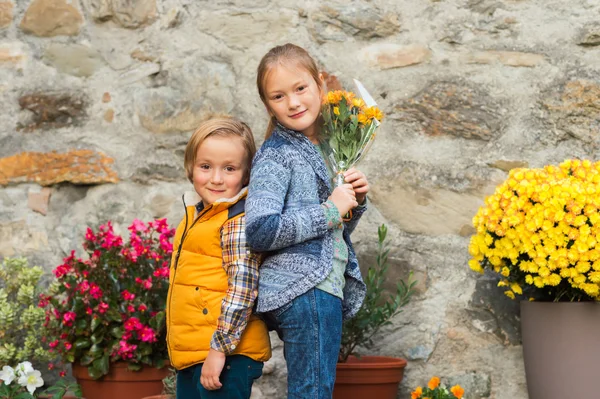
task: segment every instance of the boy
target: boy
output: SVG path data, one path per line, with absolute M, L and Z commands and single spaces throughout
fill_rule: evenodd
M 177 369 L 177 399 L 234 398 L 246 399 L 250 397 L 253 381 L 261 376 L 263 364 L 271 355 L 269 335 L 264 322 L 251 313 L 257 295 L 259 255 L 250 251 L 246 243 L 244 208 L 251 163 L 256 150 L 252 133 L 247 125 L 234 119 L 216 118 L 204 122 L 194 133 L 187 144 L 184 160 L 186 172 L 195 192 L 185 194 L 183 200 L 186 213 L 176 232 L 170 272 L 170 284 L 167 302 L 167 340 L 171 364 Z

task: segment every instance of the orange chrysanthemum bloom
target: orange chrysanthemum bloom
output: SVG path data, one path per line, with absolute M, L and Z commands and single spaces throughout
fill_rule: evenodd
M 464 393 L 464 389 L 458 385 L 454 385 L 450 390 L 454 395 L 456 398 L 460 399 L 463 397 Z
M 411 399 L 417 399 L 421 398 L 422 393 L 422 389 L 419 385 L 419 387 L 417 387 L 415 391 L 411 393 Z
M 433 390 L 438 387 L 440 383 L 440 379 L 439 378 L 434 376 L 435 377 L 432 377 L 428 384 L 429 389 Z

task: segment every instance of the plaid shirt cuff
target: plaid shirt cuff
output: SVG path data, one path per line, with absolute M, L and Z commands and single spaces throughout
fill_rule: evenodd
M 228 355 L 236 349 L 239 342 L 240 338 L 231 336 L 224 332 L 216 330 L 213 336 L 210 343 L 211 348 Z

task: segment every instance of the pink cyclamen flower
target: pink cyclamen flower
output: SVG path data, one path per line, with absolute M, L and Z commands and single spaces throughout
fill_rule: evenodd
M 101 302 L 98 306 L 98 311 L 100 314 L 104 314 L 109 308 L 109 305 L 103 302 Z
M 121 294 L 121 295 L 125 301 L 126 300 L 131 301 L 135 299 L 135 294 L 131 293 L 127 290 L 124 290 Z
M 87 280 L 83 280 L 82 282 L 78 284 L 78 288 L 77 288 L 81 293 L 85 293 L 86 292 L 90 289 L 90 285 L 88 281 Z
M 86 310 L 86 314 L 91 315 L 92 315 L 93 311 L 93 309 L 89 307 L 87 307 Z
M 58 340 L 55 340 L 50 343 L 49 344 L 50 348 L 56 348 L 58 346 L 59 342 Z
M 144 222 L 138 219 L 134 219 L 132 223 L 128 228 L 132 233 L 133 234 L 137 233 L 138 232 L 147 232 L 148 230 Z
M 136 310 L 135 307 L 133 305 L 129 304 L 127 307 L 127 311 L 130 313 L 136 312 L 134 311 Z
M 65 341 L 64 346 L 67 351 L 71 349 L 72 348 L 72 344 L 68 342 L 66 342 Z
M 88 227 L 86 231 L 85 238 L 87 241 L 91 242 L 95 242 L 96 240 L 96 236 L 91 228 Z
M 147 278 L 149 279 L 143 281 L 143 288 L 147 290 L 151 289 L 152 285 L 152 283 L 151 278 Z
M 137 317 L 130 317 L 124 324 L 124 327 L 126 331 L 139 330 L 144 326 L 142 324 Z
M 76 313 L 74 312 L 68 311 L 70 312 L 66 312 L 63 316 L 63 324 L 67 325 L 68 326 L 72 326 L 73 322 L 74 321 L 76 317 Z
M 102 297 L 103 293 L 102 291 L 96 283 L 92 283 L 90 287 L 90 295 L 95 299 L 99 299 Z
M 141 341 L 146 342 L 156 342 L 157 340 L 155 336 L 155 333 L 153 329 L 149 327 L 144 327 L 138 332 L 138 336 Z

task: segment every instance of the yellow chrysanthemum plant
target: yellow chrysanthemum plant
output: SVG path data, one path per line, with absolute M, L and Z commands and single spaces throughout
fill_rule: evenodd
M 426 387 L 418 386 L 411 394 L 411 399 L 462 399 L 465 391 L 460 385 L 455 385 L 448 389 L 444 386 L 440 384 L 440 377 L 435 376 L 430 379 Z
M 477 232 L 470 240 L 469 251 L 472 258 L 468 263 L 472 270 L 482 273 L 488 268 L 502 276 L 498 284 L 511 299 L 523 296 L 532 300 L 557 301 L 600 301 L 600 163 L 587 160 L 566 160 L 558 166 L 548 165 L 541 169 L 512 169 L 508 177 L 485 202 L 473 219 L 473 224 Z

